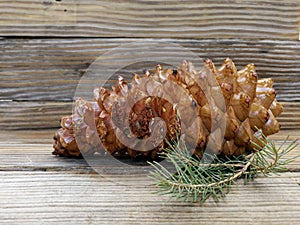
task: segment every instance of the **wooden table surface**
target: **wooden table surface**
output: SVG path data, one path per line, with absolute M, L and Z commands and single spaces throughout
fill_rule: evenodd
M 83 159 L 71 159 L 52 156 L 52 137 L 61 116 L 70 114 L 72 110 L 72 102 L 77 85 L 87 69 L 98 56 L 124 44 L 140 41 L 167 41 L 181 46 L 195 53 L 201 59 L 212 58 L 219 66 L 225 57 L 231 57 L 239 69 L 249 63 L 255 63 L 259 77 L 270 77 L 274 79 L 278 100 L 283 103 L 285 111 L 279 118 L 282 130 L 272 137 L 279 145 L 288 134 L 293 139 L 300 137 L 300 44 L 299 40 L 300 18 L 300 0 L 230 0 L 226 1 L 216 0 L 193 1 L 157 0 L 146 1 L 140 0 L 129 1 L 89 0 L 84 1 L 70 0 L 30 0 L 14 1 L 0 0 L 0 224 L 198 224 L 300 224 L 300 158 L 288 166 L 290 171 L 269 177 L 261 177 L 246 185 L 239 181 L 227 196 L 218 203 L 211 200 L 202 205 L 182 202 L 154 194 L 155 189 L 152 185 L 149 177 L 136 173 L 116 175 L 113 180 L 95 172 Z M 289 156 L 300 155 L 299 145 Z M 129 55 L 124 52 L 118 60 L 126 60 Z M 182 60 L 180 53 L 174 52 L 175 57 Z
M 177 200 L 171 200 L 167 197 L 154 194 L 155 190 L 149 177 L 135 173 L 116 175 L 112 180 L 104 174 L 97 174 L 81 159 L 71 159 L 51 156 L 51 137 L 54 130 L 45 130 L 28 132 L 29 131 L 1 132 L 0 169 L 0 224 L 110 224 L 298 224 L 300 220 L 300 185 L 300 158 L 288 166 L 290 171 L 269 177 L 260 177 L 246 185 L 240 182 L 233 186 L 231 192 L 217 204 L 211 200 L 202 205 L 198 203 L 183 203 Z M 273 137 L 278 145 L 289 132 L 292 138 L 299 137 L 300 133 L 283 131 Z M 300 155 L 300 150 L 298 146 L 289 156 Z

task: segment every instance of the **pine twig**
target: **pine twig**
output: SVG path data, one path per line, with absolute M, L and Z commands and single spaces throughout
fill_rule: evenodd
M 198 201 L 202 202 L 206 201 L 209 197 L 213 197 L 217 201 L 228 193 L 231 186 L 237 179 L 243 177 L 246 183 L 249 178 L 253 179 L 260 173 L 266 175 L 270 173 L 275 173 L 286 170 L 285 166 L 294 160 L 299 156 L 283 160 L 282 158 L 285 156 L 297 146 L 297 140 L 291 142 L 286 149 L 282 147 L 287 143 L 288 137 L 278 149 L 273 142 L 266 137 L 259 141 L 267 141 L 262 149 L 259 145 L 254 143 L 257 149 L 253 152 L 247 155 L 223 159 L 216 157 L 214 161 L 209 164 L 205 163 L 201 163 L 199 158 L 190 157 L 189 152 L 184 145 L 176 143 L 169 144 L 169 149 L 162 153 L 162 157 L 170 162 L 175 168 L 176 172 L 174 173 L 157 162 L 149 163 L 154 167 L 154 171 L 150 174 L 155 181 L 155 185 L 160 188 L 158 192 L 161 194 L 168 194 L 172 197 L 180 198 L 186 201 Z

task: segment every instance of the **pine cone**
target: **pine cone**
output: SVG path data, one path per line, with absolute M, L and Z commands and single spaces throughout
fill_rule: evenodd
M 238 72 L 231 59 L 227 58 L 218 70 L 210 59 L 204 60 L 204 68 L 200 72 L 195 70 L 192 63 L 184 61 L 176 70 L 169 69 L 165 70 L 159 65 L 152 71 L 145 71 L 143 76 L 134 75 L 131 83 L 128 83 L 120 76 L 117 85 L 110 90 L 102 88 L 94 89 L 94 102 L 88 102 L 82 99 L 77 99 L 74 115 L 61 118 L 61 127 L 55 134 L 53 155 L 70 156 L 80 156 L 82 152 L 91 154 L 101 150 L 100 140 L 106 151 L 113 155 L 119 155 L 128 154 L 133 157 L 142 155 L 153 158 L 167 146 L 167 142 L 172 142 L 182 134 L 187 142 L 196 142 L 196 148 L 193 153 L 201 157 L 210 139 L 212 143 L 218 143 L 217 139 L 220 137 L 220 129 L 214 129 L 211 125 L 219 119 L 226 120 L 226 129 L 221 141 L 222 145 L 212 144 L 213 153 L 228 155 L 239 155 L 254 149 L 252 142 L 263 145 L 257 138 L 262 138 L 262 132 L 266 137 L 279 131 L 279 122 L 275 119 L 283 110 L 281 104 L 275 99 L 276 93 L 272 86 L 274 82 L 270 78 L 258 79 L 254 65 L 250 64 Z M 179 117 L 174 103 L 184 101 L 170 83 L 174 84 L 184 89 L 191 101 L 182 104 L 192 104 L 198 113 L 197 117 L 187 109 Z M 222 104 L 223 98 L 226 107 L 221 118 L 218 111 Z M 77 144 L 81 139 L 85 143 L 84 147 L 80 147 L 81 153 Z M 158 117 L 162 118 L 165 123 L 154 119 Z M 198 127 L 192 122 L 198 118 Z M 213 84 L 213 80 L 217 80 L 217 85 Z M 197 138 L 193 133 L 197 129 Z M 166 99 L 173 99 L 173 104 Z M 211 101 L 215 102 L 211 107 Z M 207 96 L 208 92 L 211 97 Z

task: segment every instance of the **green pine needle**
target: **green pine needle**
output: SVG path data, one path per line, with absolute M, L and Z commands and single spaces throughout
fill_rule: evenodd
M 191 157 L 189 151 L 183 143 L 168 143 L 169 147 L 160 156 L 169 162 L 175 168 L 171 169 L 165 167 L 158 162 L 153 162 L 149 164 L 155 169 L 149 174 L 154 180 L 154 185 L 158 187 L 157 193 L 170 196 L 177 199 L 190 202 L 204 202 L 211 197 L 217 202 L 228 193 L 233 183 L 240 178 L 244 179 L 245 184 L 252 180 L 260 174 L 267 175 L 272 174 L 276 174 L 287 170 L 286 165 L 294 161 L 298 156 L 287 158 L 285 156 L 297 146 L 297 140 L 293 141 L 285 148 L 283 146 L 287 144 L 288 136 L 284 141 L 280 147 L 276 148 L 275 143 L 264 136 L 260 141 L 266 144 L 262 149 L 259 144 L 253 143 L 257 148 L 251 153 L 235 157 L 218 157 L 206 155 L 204 157 L 214 157 L 213 163 L 202 163 L 198 157 Z

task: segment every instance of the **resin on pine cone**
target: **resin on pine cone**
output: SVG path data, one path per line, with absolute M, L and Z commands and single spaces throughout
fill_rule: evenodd
M 79 156 L 83 153 L 94 153 L 101 150 L 102 145 L 111 155 L 119 155 L 128 154 L 133 157 L 140 155 L 155 158 L 160 151 L 167 147 L 167 143 L 175 140 L 179 135 L 183 135 L 186 143 L 196 142 L 194 154 L 201 157 L 208 144 L 209 140 L 213 143 L 222 143 L 209 146 L 214 153 L 228 155 L 239 155 L 254 149 L 252 142 L 262 145 L 257 138 L 261 139 L 262 133 L 266 136 L 279 132 L 279 124 L 276 118 L 283 110 L 281 104 L 275 99 L 276 93 L 272 87 L 273 83 L 271 78 L 258 79 L 254 65 L 250 64 L 238 71 L 231 59 L 227 58 L 218 70 L 210 59 L 204 60 L 204 66 L 201 71 L 197 71 L 190 62 L 184 61 L 176 70 L 168 69 L 164 70 L 159 64 L 154 71 L 145 71 L 142 76 L 135 74 L 131 82 L 127 83 L 123 78 L 119 77 L 117 85 L 111 89 L 99 88 L 94 89 L 94 102 L 88 102 L 81 98 L 76 101 L 75 114 L 61 118 L 61 127 L 55 134 L 53 155 L 70 156 Z M 183 114 L 178 115 L 176 102 L 193 106 L 197 112 L 197 116 L 187 109 Z M 211 125 L 218 120 L 226 120 L 225 133 L 221 135 L 220 129 Z M 170 83 L 184 89 L 186 94 L 190 97 L 189 101 L 181 97 Z M 79 151 L 78 141 L 86 143 Z M 194 120 L 198 120 L 198 125 L 193 128 Z M 220 106 L 225 103 L 225 109 L 218 110 Z M 167 100 L 171 96 L 174 101 L 172 103 Z M 154 120 L 158 117 L 165 122 Z M 216 79 L 216 85 L 211 81 Z M 206 96 L 209 92 L 211 97 Z

